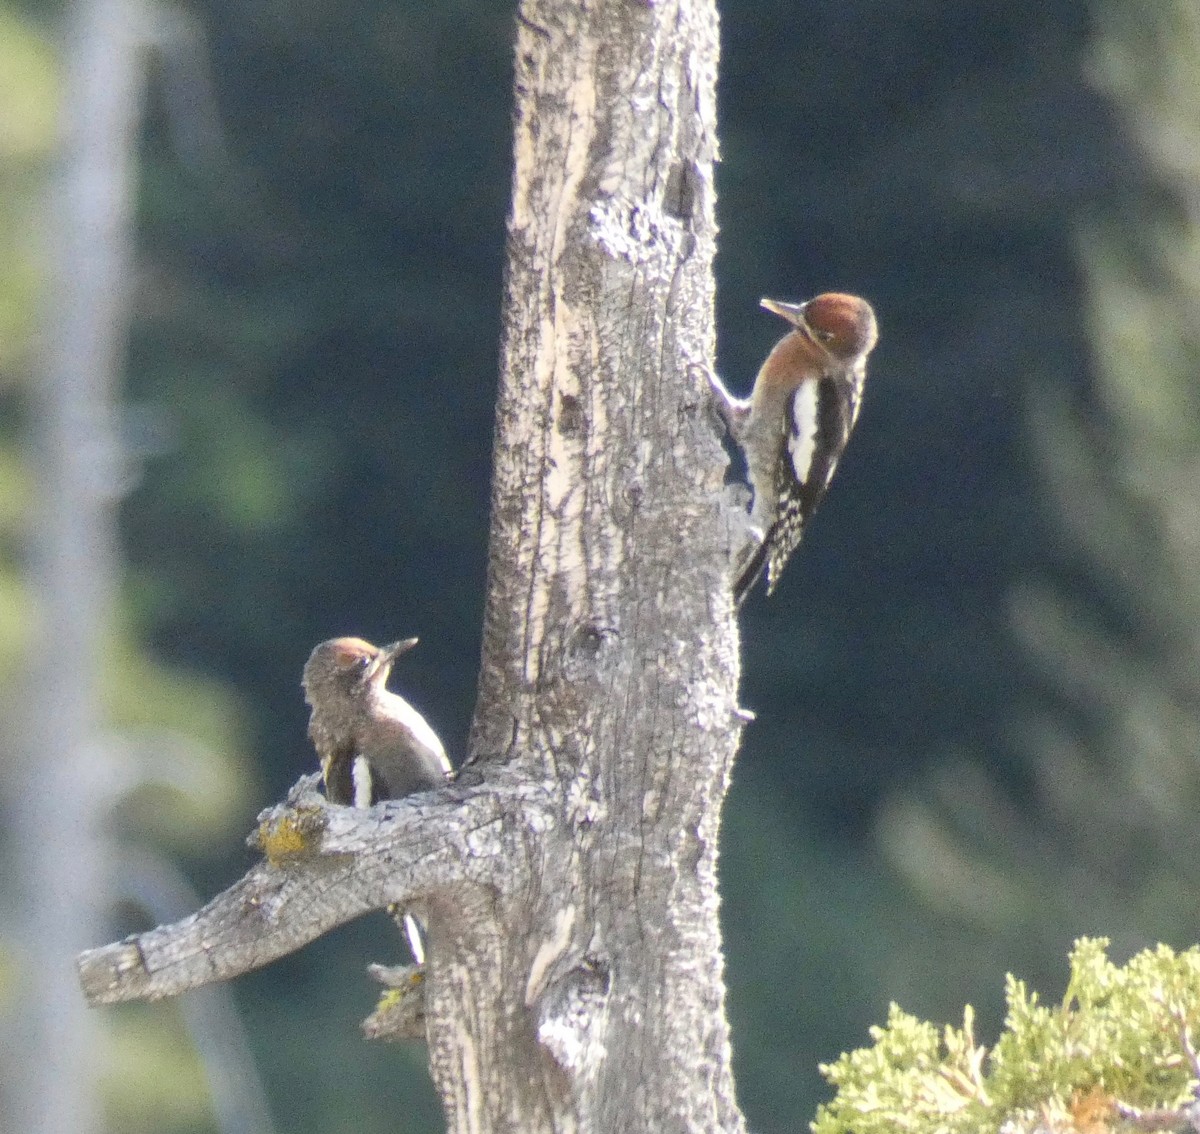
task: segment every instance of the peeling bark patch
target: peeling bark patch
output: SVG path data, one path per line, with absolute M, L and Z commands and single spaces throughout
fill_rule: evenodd
M 588 1079 L 595 1076 L 605 1059 L 611 970 L 608 962 L 600 958 L 587 957 L 570 970 L 547 991 L 537 1031 L 538 1039 L 560 1066 L 570 1074 Z
M 557 426 L 559 433 L 564 436 L 574 436 L 583 432 L 584 420 L 581 404 L 579 398 L 572 394 L 562 393 L 559 398 L 559 408 Z
M 596 202 L 588 213 L 593 237 L 600 248 L 611 258 L 641 265 L 657 257 L 658 247 L 661 243 L 659 226 L 655 224 L 648 211 L 642 204 L 612 197 Z
M 465 1098 L 469 1114 L 464 1116 L 466 1121 L 460 1124 L 464 1128 L 477 1131 L 485 1129 L 483 1122 L 484 1081 L 480 1070 L 476 1048 L 473 1038 L 465 1028 L 456 1032 L 456 1047 L 459 1053 L 459 1071 L 461 1088 L 457 1100 L 460 1106 Z
M 567 949 L 576 917 L 576 910 L 574 906 L 567 906 L 556 914 L 553 934 L 551 938 L 542 942 L 538 949 L 531 966 L 526 988 L 525 1001 L 527 1006 L 531 1006 L 543 990 L 549 969 Z
M 690 221 L 695 207 L 698 185 L 698 175 L 694 163 L 679 163 L 672 168 L 668 177 L 663 198 L 663 206 L 665 213 L 669 216 L 682 221 Z

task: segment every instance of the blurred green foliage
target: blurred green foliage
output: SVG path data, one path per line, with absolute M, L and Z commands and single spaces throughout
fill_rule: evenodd
M 1109 98 L 1139 158 L 1114 198 L 1079 213 L 1071 226 L 1085 286 L 1080 317 L 1093 364 L 1087 386 L 1032 380 L 1027 393 L 1028 451 L 1055 536 L 1042 547 L 1040 565 L 1010 581 L 1005 602 L 1027 685 L 1008 718 L 1007 768 L 995 768 L 992 755 L 975 745 L 941 760 L 888 799 L 877 826 L 887 858 L 941 917 L 985 925 L 1005 940 L 1012 965 L 1035 974 L 1034 984 L 1052 986 L 1044 961 L 1063 932 L 1109 934 L 1123 955 L 1160 939 L 1181 947 L 1198 939 L 1194 908 L 1200 896 L 1200 845 L 1193 820 L 1200 787 L 1195 756 L 1200 749 L 1200 605 L 1195 556 L 1200 546 L 1200 506 L 1195 489 L 1200 468 L 1200 232 L 1195 205 L 1200 187 L 1200 125 L 1192 110 L 1200 75 L 1200 10 L 1185 1 L 1144 7 L 1117 0 L 1095 4 L 1096 30 L 1084 72 L 1090 86 Z
M 59 648 L 38 634 L 38 614 L 27 576 L 27 546 L 38 490 L 28 457 L 28 388 L 39 379 L 39 346 L 52 329 L 53 313 L 43 310 L 46 253 L 56 218 L 46 209 L 58 122 L 60 67 L 51 35 L 33 14 L 2 6 L 0 10 L 0 704 L 7 724 L 0 742 L 0 802 L 4 819 L 0 859 L 6 866 L 0 890 L 0 1097 L 0 1125 L 7 1125 L 21 1050 L 31 1027 L 21 1016 L 33 966 L 44 963 L 40 948 L 20 939 L 22 879 L 15 877 L 7 841 L 25 779 L 23 753 L 13 722 L 27 682 L 27 662 Z M 96 816 L 96 823 L 111 833 L 115 846 L 154 847 L 164 853 L 194 855 L 196 848 L 237 840 L 251 811 L 254 776 L 246 764 L 245 721 L 239 696 L 222 677 L 152 655 L 122 605 L 111 617 L 101 684 L 108 733 L 93 740 L 122 755 L 112 766 L 126 787 L 104 783 L 100 791 L 116 796 L 111 812 Z M 176 1013 L 113 1014 L 100 1017 L 102 1041 L 94 1057 L 111 1089 L 113 1128 L 130 1132 L 211 1129 L 211 1104 L 195 1050 Z M 66 971 L 54 979 L 73 979 Z
M 1188 3 L 921 0 L 888 7 L 857 0 L 730 0 L 722 5 L 719 317 L 721 373 L 743 390 L 779 329 L 755 302 L 845 287 L 873 299 L 883 327 L 861 422 L 832 492 L 778 595 L 745 611 L 745 703 L 758 712 L 740 760 L 722 846 L 731 1008 L 741 1098 L 756 1130 L 796 1130 L 825 1095 L 815 1067 L 857 1042 L 893 999 L 936 1019 L 978 1004 L 981 1037 L 1001 1028 L 999 974 L 1016 970 L 1050 991 L 1076 935 L 1110 933 L 1124 956 L 1161 938 L 1183 947 L 1195 939 L 1192 798 L 1196 790 L 1195 589 L 1197 419 L 1194 100 L 1200 57 Z M 198 889 L 212 893 L 246 866 L 238 832 L 311 764 L 298 676 L 311 644 L 333 634 L 423 638 L 397 679 L 460 757 L 472 708 L 483 587 L 491 429 L 509 170 L 511 3 L 440 4 L 197 0 L 174 14 L 202 36 L 153 66 L 141 154 L 137 281 L 126 390 L 145 456 L 140 483 L 121 509 L 128 580 L 109 687 L 121 723 L 187 730 L 215 753 L 184 816 L 143 794 L 122 818 L 181 853 Z M 365 1045 L 355 1025 L 375 999 L 361 965 L 396 955 L 395 935 L 384 918 L 345 930 L 237 986 L 281 1130 L 369 1133 L 439 1125 L 419 1051 Z M 16 444 L 40 275 L 41 194 L 56 95 L 50 32 L 59 7 L 33 0 L 0 22 L 0 662 L 10 674 L 28 640 L 17 535 L 29 486 Z M 180 1072 L 179 1103 L 114 1085 L 114 1129 L 207 1130 L 193 1064 Z M 253 753 L 258 786 L 239 769 L 239 752 Z
M 56 67 L 52 48 L 26 21 L 6 7 L 0 7 L 0 265 L 0 391 L 12 383 L 12 373 L 29 341 L 32 330 L 40 269 L 33 217 L 44 163 L 53 135 L 57 89 Z

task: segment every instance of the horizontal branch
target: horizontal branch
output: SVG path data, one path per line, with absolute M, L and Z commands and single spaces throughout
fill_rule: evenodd
M 503 874 L 506 838 L 537 806 L 536 791 L 499 789 L 495 783 L 468 788 L 452 787 L 363 809 L 331 805 L 315 790 L 316 777 L 306 776 L 291 791 L 286 802 L 263 811 L 248 842 L 266 855 L 244 877 L 195 913 L 179 921 L 82 954 L 76 959 L 82 988 L 89 1005 L 164 998 L 246 973 L 292 952 L 338 926 L 370 911 L 444 892 L 462 884 L 494 886 Z

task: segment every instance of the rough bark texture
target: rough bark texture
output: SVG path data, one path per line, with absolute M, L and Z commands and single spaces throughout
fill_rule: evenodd
M 448 1031 L 432 1037 L 438 1080 L 485 1078 L 477 1095 L 499 1128 L 627 1130 L 737 1129 L 724 1010 L 715 875 L 719 811 L 736 742 L 737 641 L 727 597 L 721 481 L 724 464 L 694 366 L 711 360 L 717 18 L 712 4 L 561 3 L 523 3 L 517 45 L 514 188 L 483 665 L 471 754 L 482 763 L 513 761 L 549 784 L 561 809 L 554 825 L 534 836 L 498 917 L 509 928 L 493 968 L 482 968 L 472 947 L 439 941 L 438 967 L 450 971 L 430 987 L 431 1011 L 488 1023 L 479 1032 L 502 1039 L 489 1059 L 458 1067 L 470 1039 Z M 504 1114 L 502 1082 L 543 1068 L 540 1104 Z
M 265 852 L 267 858 L 198 912 L 182 920 L 82 954 L 78 963 L 82 987 L 90 1004 L 159 999 L 248 972 L 297 949 L 342 923 L 394 903 L 418 901 L 427 891 L 468 892 L 495 888 L 511 849 L 502 838 L 514 813 L 535 816 L 544 806 L 545 793 L 500 774 L 475 790 L 452 789 L 362 810 L 328 804 L 316 789 L 319 776 L 303 777 L 284 803 L 263 812 L 249 844 Z
M 168 995 L 260 965 L 364 911 L 394 902 L 416 903 L 428 922 L 430 953 L 423 993 L 432 1071 L 453 1131 L 742 1131 L 732 1083 L 719 932 L 716 867 L 719 814 L 738 737 L 738 647 L 728 584 L 731 531 L 722 491 L 725 460 L 701 375 L 713 356 L 712 285 L 717 24 L 710 0 L 672 2 L 528 0 L 520 9 L 516 53 L 515 173 L 483 660 L 469 766 L 453 787 L 364 811 L 329 806 L 303 781 L 285 804 L 263 814 L 256 840 L 268 860 L 190 919 L 82 956 L 82 982 L 92 1003 Z

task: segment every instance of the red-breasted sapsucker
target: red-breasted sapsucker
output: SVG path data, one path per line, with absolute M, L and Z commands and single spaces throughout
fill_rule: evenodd
M 793 324 L 793 329 L 776 344 L 761 367 L 749 399 L 733 398 L 714 374 L 709 376 L 718 404 L 732 436 L 745 452 L 753 502 L 749 519 L 763 539 L 738 571 L 733 593 L 740 604 L 766 566 L 768 594 L 772 593 L 787 561 L 825 493 L 857 419 L 866 375 L 866 359 L 878 339 L 876 320 L 870 304 L 856 296 L 828 292 L 799 305 L 763 298 L 762 306 Z

